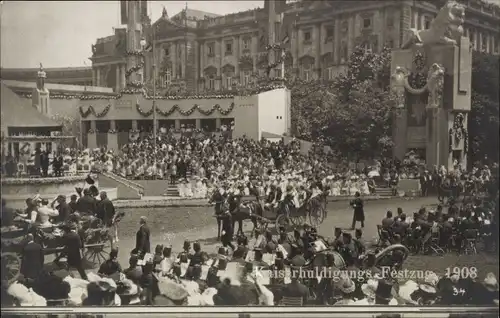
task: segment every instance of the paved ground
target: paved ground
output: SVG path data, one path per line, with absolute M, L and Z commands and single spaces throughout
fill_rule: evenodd
M 217 228 L 213 215 L 213 208 L 207 207 L 168 207 L 166 208 L 119 208 L 126 213 L 119 226 L 119 258 L 122 265 L 128 264 L 129 252 L 135 247 L 135 235 L 138 228 L 139 219 L 141 215 L 146 216 L 152 233 L 152 250 L 157 244 L 172 245 L 174 251 L 178 252 L 182 250 L 183 240 L 199 240 L 202 244 L 204 251 L 211 253 L 216 251 L 219 244 L 216 239 Z M 443 257 L 431 256 L 410 256 L 405 264 L 406 268 L 430 269 L 443 273 L 449 267 L 456 267 L 474 266 L 478 268 L 479 275 L 484 277 L 490 270 L 498 276 L 498 257 L 482 254 L 471 256 L 448 254 Z M 436 198 L 417 198 L 415 199 L 398 199 L 369 201 L 365 202 L 366 227 L 364 231 L 364 238 L 370 241 L 377 237 L 376 226 L 384 216 L 387 210 L 396 211 L 398 207 L 403 208 L 404 212 L 410 215 L 421 207 L 436 204 Z M 328 237 L 333 235 L 333 228 L 338 227 L 348 228 L 352 219 L 352 212 L 347 202 L 328 202 L 328 216 L 319 228 L 319 234 Z M 246 231 L 251 231 L 251 223 L 247 222 L 244 226 Z

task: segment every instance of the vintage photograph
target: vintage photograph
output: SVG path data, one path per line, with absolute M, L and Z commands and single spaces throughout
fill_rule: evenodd
M 216 317 L 318 316 L 325 317 L 426 317 L 444 317 L 469 317 L 473 314 L 450 312 L 466 306 L 498 318 L 499 295 L 498 220 L 500 0 L 306 1 L 2 1 L 0 5 L 1 37 L 1 308 L 14 314 L 59 313 L 85 313 L 117 316 L 143 314 L 159 316 L 170 311 L 171 317 L 189 313 L 181 307 Z

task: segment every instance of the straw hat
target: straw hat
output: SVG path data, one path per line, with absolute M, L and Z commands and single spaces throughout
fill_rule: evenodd
M 355 291 L 356 287 L 354 283 L 348 276 L 345 276 L 341 278 L 341 282 L 340 283 L 339 288 L 343 293 L 348 294 L 352 293 Z
M 366 282 L 368 283 L 363 284 L 361 287 L 363 294 L 369 298 L 375 298 L 375 293 L 377 289 L 378 285 L 378 281 L 374 279 L 370 279 Z
M 492 273 L 491 272 L 487 274 L 483 282 L 483 284 L 488 291 L 493 292 L 497 292 L 499 289 L 499 285 L 496 276 Z
M 436 273 L 430 272 L 425 276 L 424 281 L 423 283 L 419 285 L 419 288 L 424 292 L 430 294 L 435 294 L 437 291 L 436 286 L 439 279 L 439 278 Z

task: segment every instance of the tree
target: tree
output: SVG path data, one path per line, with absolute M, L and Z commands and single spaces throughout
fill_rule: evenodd
M 469 152 L 470 158 L 469 162 L 472 163 L 482 160 L 485 155 L 496 161 L 498 160 L 498 144 L 499 140 L 498 136 L 499 126 L 499 101 L 498 88 L 500 83 L 499 78 L 499 62 L 498 57 L 478 52 L 474 52 L 472 58 L 472 84 L 471 111 L 469 115 L 468 126 L 470 142 L 471 146 Z
M 68 115 L 56 114 L 51 116 L 52 120 L 62 125 L 62 135 L 67 136 L 72 136 L 76 137 L 76 141 L 80 139 L 81 130 L 80 123 L 78 119 Z M 66 142 L 65 146 L 72 147 L 76 147 L 75 141 L 71 140 Z

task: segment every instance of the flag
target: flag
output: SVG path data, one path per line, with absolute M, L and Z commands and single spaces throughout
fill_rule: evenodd
M 121 17 L 121 24 L 127 24 L 128 22 L 128 14 L 127 1 L 120 1 Z

